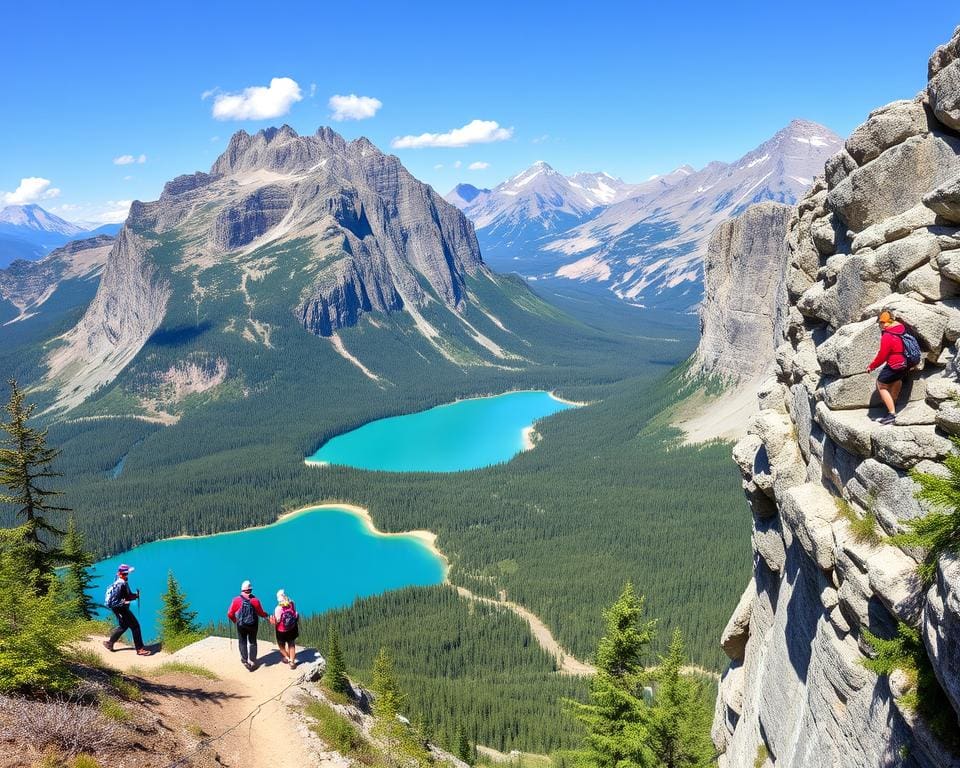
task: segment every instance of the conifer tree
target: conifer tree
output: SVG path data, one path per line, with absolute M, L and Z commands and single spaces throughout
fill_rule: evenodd
M 159 612 L 159 625 L 161 641 L 165 650 L 174 651 L 190 643 L 199 635 L 200 629 L 196 622 L 197 613 L 191 610 L 185 594 L 182 591 L 171 569 L 168 573 L 167 589 L 161 597 L 162 606 Z
M 655 757 L 657 768 L 706 768 L 710 765 L 715 753 L 709 734 L 712 715 L 705 702 L 701 685 L 694 679 L 680 673 L 686 662 L 681 632 L 677 628 L 674 632 L 668 654 L 662 657 L 655 675 L 656 689 L 648 720 L 635 736 L 639 740 L 644 740 Z M 628 730 L 628 737 L 634 738 L 633 728 Z
M 96 614 L 96 604 L 91 595 L 94 584 L 90 570 L 94 563 L 94 559 L 85 546 L 85 537 L 77 528 L 73 514 L 69 519 L 66 534 L 63 540 L 62 553 L 67 566 L 63 578 L 63 596 L 68 606 L 68 611 L 79 619 L 92 620 Z
M 79 623 L 64 615 L 63 602 L 58 593 L 58 581 L 54 579 L 40 587 L 42 581 L 36 573 L 29 570 L 34 563 L 36 551 L 26 536 L 25 526 L 0 531 L 0 693 L 67 693 L 75 688 L 76 680 L 68 667 L 65 652 L 67 646 L 81 634 Z
M 455 741 L 455 747 L 456 756 L 468 764 L 473 764 L 473 752 L 465 728 L 461 722 L 457 727 L 457 731 Z
M 331 626 L 329 634 L 327 651 L 326 666 L 323 678 L 323 682 L 330 691 L 339 694 L 346 695 L 350 690 L 350 685 L 347 677 L 344 656 L 341 648 L 339 634 L 335 627 Z
M 383 743 L 388 764 L 394 766 L 398 764 L 398 756 L 404 745 L 404 741 L 412 742 L 405 724 L 398 717 L 401 713 L 403 697 L 395 680 L 392 661 L 385 648 L 381 648 L 375 660 L 372 672 L 372 689 L 374 696 L 372 708 L 375 720 L 374 733 Z
M 60 451 L 46 445 L 47 429 L 39 430 L 26 425 L 35 410 L 35 404 L 24 405 L 25 396 L 15 380 L 10 380 L 10 400 L 4 408 L 9 421 L 0 421 L 0 431 L 7 433 L 0 443 L 0 486 L 5 486 L 9 493 L 0 494 L 0 503 L 14 506 L 16 516 L 24 521 L 22 525 L 30 573 L 34 574 L 41 592 L 45 592 L 51 581 L 55 567 L 62 559 L 62 554 L 52 541 L 64 534 L 48 520 L 48 513 L 67 512 L 71 510 L 49 503 L 61 493 L 43 487 L 42 483 L 60 475 L 50 468 Z
M 645 732 L 650 716 L 649 709 L 643 698 L 643 689 L 647 677 L 644 671 L 645 652 L 654 635 L 655 621 L 644 620 L 644 600 L 635 595 L 632 584 L 627 583 L 618 599 L 605 614 L 606 631 L 598 646 L 596 662 L 597 672 L 591 682 L 590 703 L 567 702 L 568 708 L 586 727 L 585 746 L 582 758 L 585 763 L 596 768 L 619 768 L 654 765 L 654 757 L 648 745 Z

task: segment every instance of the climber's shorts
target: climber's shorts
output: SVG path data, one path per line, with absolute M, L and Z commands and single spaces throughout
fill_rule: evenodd
M 886 384 L 891 384 L 903 380 L 910 370 L 907 366 L 897 369 L 890 368 L 888 364 L 884 364 L 878 377 L 878 382 Z

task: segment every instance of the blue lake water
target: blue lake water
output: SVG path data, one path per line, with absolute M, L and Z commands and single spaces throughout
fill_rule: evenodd
M 106 587 L 112 580 L 121 561 L 136 567 L 129 583 L 133 589 L 141 588 L 142 596 L 139 617 L 146 639 L 154 638 L 161 593 L 165 591 L 168 570 L 172 570 L 202 624 L 222 619 L 244 579 L 250 579 L 267 612 L 274 609 L 276 591 L 282 587 L 296 603 L 299 611 L 308 614 L 348 605 L 357 597 L 368 596 L 405 586 L 440 584 L 445 577 L 445 562 L 423 541 L 411 535 L 379 535 L 371 531 L 361 517 L 342 509 L 318 508 L 293 515 L 269 526 L 209 536 L 168 539 L 149 543 L 98 563 L 94 568 L 97 580 L 93 598 L 101 604 Z
M 450 472 L 475 469 L 507 461 L 524 449 L 524 430 L 537 420 L 576 406 L 560 401 L 545 391 L 521 391 L 495 396 L 465 400 L 416 413 L 373 421 L 328 441 L 306 460 L 311 463 L 344 465 L 362 469 L 401 472 Z

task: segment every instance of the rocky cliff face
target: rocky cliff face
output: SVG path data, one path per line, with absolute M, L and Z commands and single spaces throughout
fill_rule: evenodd
M 933 585 L 923 585 L 916 572 L 918 553 L 892 545 L 886 537 L 903 530 L 906 520 L 925 514 L 908 470 L 943 474 L 942 459 L 955 449 L 948 436 L 960 434 L 960 366 L 956 363 L 960 330 L 960 124 L 960 31 L 930 59 L 928 88 L 915 99 L 879 108 L 855 131 L 793 213 L 789 225 L 785 337 L 775 356 L 776 380 L 765 387 L 750 432 L 734 449 L 753 517 L 754 575 L 721 639 L 732 662 L 721 683 L 713 732 L 722 767 L 951 766 L 960 764 L 908 703 L 913 681 L 901 673 L 879 678 L 862 664 L 872 650 L 864 631 L 891 638 L 900 622 L 920 630 L 931 667 L 951 702 L 944 719 L 960 728 L 960 565 L 954 556 L 942 557 Z M 922 369 L 904 389 L 895 425 L 877 425 L 873 376 L 864 372 L 879 343 L 875 315 L 889 308 L 914 328 L 927 350 Z
M 730 382 L 745 382 L 771 370 L 776 346 L 783 337 L 784 323 L 782 308 L 786 298 L 785 280 L 787 252 L 785 239 L 792 208 L 785 204 L 766 202 L 752 206 L 740 215 L 719 225 L 711 236 L 704 263 L 704 300 L 700 311 L 701 336 L 693 372 L 718 376 Z

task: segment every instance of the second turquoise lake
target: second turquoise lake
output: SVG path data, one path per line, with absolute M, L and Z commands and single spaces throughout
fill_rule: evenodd
M 343 465 L 361 469 L 400 472 L 450 472 L 476 469 L 508 461 L 524 449 L 524 430 L 540 419 L 576 406 L 562 401 L 545 391 L 518 391 L 496 396 L 469 399 L 415 413 L 377 420 L 329 440 L 306 460 L 310 463 Z

